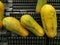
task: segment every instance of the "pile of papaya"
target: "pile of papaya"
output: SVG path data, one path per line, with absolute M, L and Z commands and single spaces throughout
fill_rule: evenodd
M 34 35 L 43 37 L 45 33 L 47 36 L 47 37 L 54 38 L 56 35 L 57 37 L 57 18 L 56 11 L 55 7 L 50 4 L 47 4 L 47 0 L 38 0 L 36 5 L 36 9 L 35 9 L 37 14 L 38 13 L 39 13 L 41 17 L 43 28 L 42 26 L 37 23 L 39 22 L 36 22 L 32 16 L 28 14 L 25 14 L 20 17 L 20 20 L 17 19 L 17 18 L 9 16 L 10 17 L 4 17 L 4 8 L 5 10 L 4 6 L 5 7 L 3 2 L 0 1 L 0 28 L 2 28 L 4 26 L 7 30 L 17 34 L 21 36 L 25 37 L 29 35 L 29 31 L 33 33 Z

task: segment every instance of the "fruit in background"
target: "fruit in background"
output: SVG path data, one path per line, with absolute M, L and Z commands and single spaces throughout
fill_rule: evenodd
M 1 29 L 3 25 L 1 19 L 0 22 L 0 27 Z
M 57 34 L 57 21 L 56 10 L 53 6 L 49 4 L 45 4 L 41 9 L 41 17 L 43 25 L 45 31 L 47 36 L 51 38 L 55 37 Z
M 36 9 L 36 13 L 40 13 L 42 6 L 47 3 L 47 0 L 38 0 L 37 2 Z
M 26 14 L 27 15 L 23 15 L 20 20 L 22 25 L 26 28 L 37 36 L 43 36 L 44 34 L 44 32 L 41 26 L 33 19 L 30 15 Z
M 28 36 L 29 32 L 25 29 L 24 29 L 20 23 L 16 18 L 12 17 L 7 17 L 3 19 L 3 26 L 7 28 L 5 29 L 8 29 L 10 31 L 22 36 Z
M 0 1 L 0 20 L 2 20 L 4 16 L 4 6 L 3 2 Z

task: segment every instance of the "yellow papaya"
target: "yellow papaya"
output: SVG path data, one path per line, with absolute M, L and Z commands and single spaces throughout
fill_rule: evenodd
M 45 4 L 41 9 L 41 16 L 42 22 L 46 35 L 51 38 L 55 37 L 57 34 L 57 21 L 56 10 L 53 6 L 49 4 Z
M 3 20 L 3 26 L 10 31 L 17 34 L 21 36 L 25 36 L 24 37 L 29 35 L 29 33 L 21 24 L 16 18 L 12 17 L 5 17 Z
M 44 36 L 44 32 L 42 27 L 33 19 L 33 17 L 27 14 L 25 15 L 23 15 L 20 20 L 22 25 L 30 31 L 37 36 Z

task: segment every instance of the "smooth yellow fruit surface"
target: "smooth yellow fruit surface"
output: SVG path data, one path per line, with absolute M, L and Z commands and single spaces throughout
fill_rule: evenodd
M 23 28 L 19 21 L 15 18 L 13 17 L 7 17 L 3 19 L 3 26 L 7 28 L 5 29 L 9 29 L 8 30 L 17 34 L 21 36 L 28 36 L 29 33 L 28 32 L 25 28 Z
M 24 14 L 21 18 L 21 24 L 30 31 L 37 36 L 43 36 L 44 34 L 43 28 L 33 19 L 33 17 L 27 14 L 25 16 Z
M 42 6 L 47 3 L 47 0 L 37 0 L 36 9 L 36 13 L 40 13 Z
M 2 20 L 4 16 L 4 3 L 0 1 L 0 20 Z
M 56 36 L 57 34 L 57 21 L 56 10 L 53 6 L 49 4 L 45 4 L 41 9 L 41 17 L 43 25 L 45 31 L 47 36 L 52 38 Z

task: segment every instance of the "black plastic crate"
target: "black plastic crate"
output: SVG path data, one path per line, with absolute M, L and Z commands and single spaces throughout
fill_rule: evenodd
M 52 39 L 48 38 L 46 35 L 43 37 L 36 37 L 33 33 L 32 35 L 31 31 L 29 36 L 24 38 L 15 34 L 11 32 L 7 31 L 8 30 L 3 27 L 0 31 L 0 45 L 60 45 L 60 0 L 48 0 L 48 2 L 46 3 L 52 4 L 56 9 L 58 20 L 58 27 L 57 31 L 58 33 L 57 37 L 56 37 Z M 2 0 L 0 1 L 4 2 L 5 6 L 5 17 L 10 16 L 12 16 L 18 19 L 20 19 L 20 18 L 22 15 L 27 13 L 31 15 L 38 23 L 39 24 L 42 26 L 41 19 L 40 20 L 40 15 L 38 14 L 36 14 L 35 10 L 37 2 L 37 0 Z

